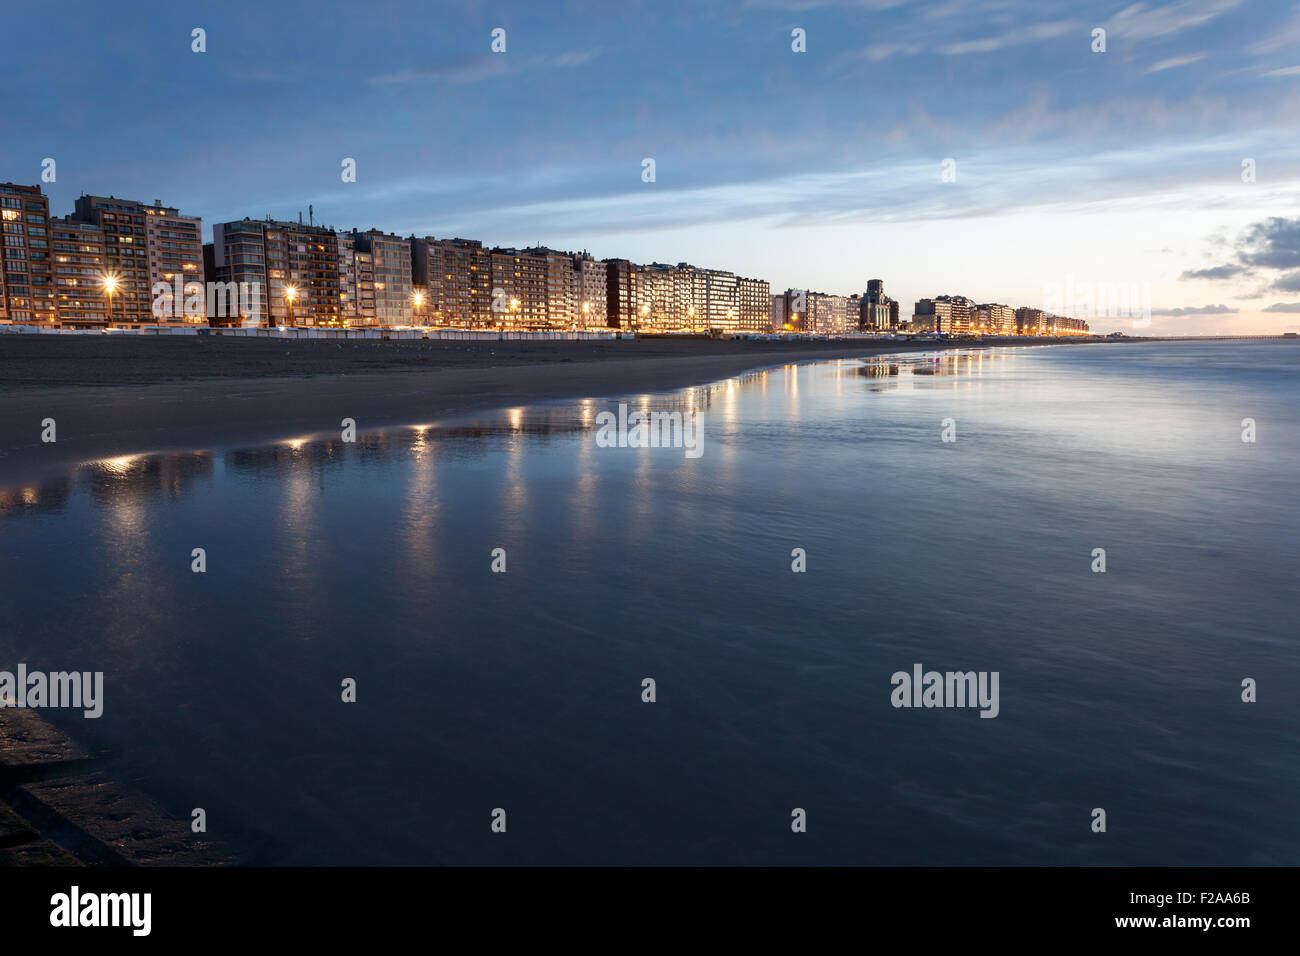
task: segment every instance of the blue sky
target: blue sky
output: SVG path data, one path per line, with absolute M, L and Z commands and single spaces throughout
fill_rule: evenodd
M 57 160 L 57 182 L 44 186 L 58 215 L 83 191 L 163 201 L 212 222 L 248 216 L 290 218 L 314 205 L 318 223 L 518 244 L 541 243 L 641 261 L 686 261 L 768 279 L 774 285 L 850 294 L 879 276 L 908 313 L 915 298 L 944 293 L 1037 307 L 1061 287 L 1149 290 L 1155 332 L 1276 331 L 1300 326 L 1300 5 L 1254 0 L 1177 0 L 1168 3 L 952 2 L 636 3 L 178 3 L 5 5 L 7 94 L 0 105 L 0 180 L 38 183 L 42 158 Z M 1094 328 L 1129 329 L 1131 319 L 1099 317 Z M 491 30 L 506 29 L 506 53 L 491 53 Z M 194 27 L 206 30 L 207 53 L 190 52 Z M 356 159 L 357 182 L 340 181 L 343 158 Z M 1091 52 L 1093 29 L 1106 29 L 1106 52 Z M 791 51 L 794 28 L 805 30 L 807 53 Z M 646 157 L 656 160 L 656 182 L 641 181 Z M 955 181 L 942 181 L 942 162 L 955 159 Z M 1241 181 L 1246 159 L 1254 161 L 1255 182 Z

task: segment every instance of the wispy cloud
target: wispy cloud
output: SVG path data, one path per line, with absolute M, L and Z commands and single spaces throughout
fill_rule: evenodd
M 1204 52 L 1195 54 L 1170 58 L 1162 60 L 1149 67 L 1145 72 L 1148 74 L 1155 73 L 1174 68 L 1185 66 L 1199 61 L 1205 58 Z
M 453 57 L 432 66 L 406 69 L 371 77 L 366 80 L 370 85 L 379 86 L 438 83 L 470 83 L 527 70 L 552 68 L 561 69 L 583 66 L 597 58 L 602 52 L 598 49 L 583 51 L 573 51 L 550 56 L 529 56 L 513 54 L 494 54 L 468 55 Z
M 940 52 L 952 56 L 992 52 L 1010 47 L 1034 43 L 1059 37 L 1080 29 L 1080 21 L 1062 20 L 1060 21 L 1041 23 L 1011 30 L 999 35 L 941 45 Z
M 1288 21 L 1280 27 L 1274 28 L 1267 31 L 1267 36 L 1249 47 L 1249 52 L 1258 55 L 1262 55 L 1285 50 L 1291 50 L 1300 44 L 1300 4 L 1292 7 L 1291 15 Z
M 1222 304 L 1212 304 L 1198 307 L 1184 307 L 1169 309 L 1153 309 L 1151 315 L 1170 317 L 1201 315 L 1226 315 L 1237 314 L 1238 310 Z
M 960 56 L 994 52 L 1012 47 L 1036 43 L 1061 37 L 1083 29 L 1085 25 L 1076 20 L 1059 20 L 1012 28 L 1000 34 L 946 42 L 935 42 L 931 39 L 920 40 L 913 42 L 887 42 L 867 45 L 865 53 L 868 60 L 879 61 L 898 55 L 914 55 L 926 52 L 936 52 L 946 56 Z
M 1203 269 L 1189 270 L 1182 273 L 1179 279 L 1193 279 L 1222 280 L 1232 278 L 1247 272 L 1246 268 L 1237 264 L 1227 264 Z
M 1243 0 L 1182 0 L 1159 6 L 1151 6 L 1143 2 L 1136 3 L 1117 13 L 1106 25 L 1108 32 L 1118 38 L 1132 40 L 1145 40 L 1173 35 L 1189 29 L 1202 26 L 1240 5 Z

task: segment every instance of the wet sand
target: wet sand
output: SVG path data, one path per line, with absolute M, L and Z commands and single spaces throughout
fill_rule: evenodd
M 703 384 L 751 369 L 793 362 L 973 346 L 866 342 L 767 343 L 721 340 L 628 340 L 603 342 L 301 341 L 195 338 L 5 336 L 0 346 L 0 486 L 11 486 L 62 473 L 80 462 L 140 453 L 207 449 L 268 442 L 339 430 L 343 418 L 355 419 L 359 431 L 392 425 L 431 423 L 466 412 L 555 400 L 637 394 Z M 42 442 L 43 420 L 55 419 L 56 442 Z M 1026 345 L 1021 341 L 982 346 Z

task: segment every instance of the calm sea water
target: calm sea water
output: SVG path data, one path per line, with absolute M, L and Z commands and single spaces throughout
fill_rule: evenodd
M 196 805 L 207 809 L 210 834 L 264 863 L 1300 864 L 1300 654 L 1296 634 L 1300 349 L 1281 342 L 1035 348 L 791 365 L 673 394 L 623 397 L 635 407 L 699 409 L 704 450 L 597 448 L 593 420 L 619 398 L 523 408 L 341 440 L 301 437 L 272 446 L 92 462 L 57 483 L 5 491 L 0 499 L 0 668 L 104 670 L 104 717 L 44 712 L 88 745 L 112 747 L 119 769 L 184 819 Z M 924 668 L 1000 672 L 1000 713 L 891 707 L 891 674 Z M 1090 832 L 1093 807 L 1107 810 L 1107 833 Z M 506 548 L 508 572 L 491 573 L 492 549 Z M 792 548 L 807 550 L 807 573 L 791 573 Z M 207 573 L 190 572 L 194 547 L 207 549 Z M 342 679 L 357 680 L 357 703 L 340 702 Z M 790 832 L 794 807 L 807 810 L 807 833 Z M 1245 677 L 1258 681 L 1258 703 L 1241 702 Z M 496 807 L 507 810 L 507 834 L 489 830 Z M 1106 549 L 1107 573 L 1091 572 L 1093 548 Z M 657 702 L 641 702 L 644 677 L 656 680 Z M 1257 441 L 1242 442 L 1242 419 L 1256 420 Z M 954 419 L 957 441 L 940 441 L 944 418 Z

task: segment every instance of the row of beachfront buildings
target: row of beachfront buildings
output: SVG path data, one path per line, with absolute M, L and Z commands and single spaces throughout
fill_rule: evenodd
M 210 242 L 203 242 L 203 220 L 165 204 L 83 194 L 68 215 L 55 218 L 40 187 L 0 182 L 0 217 L 4 246 L 0 283 L 0 323 L 92 328 L 177 324 L 571 329 L 611 327 L 635 331 L 804 332 L 829 333 L 907 329 L 961 333 L 1058 333 L 1078 322 L 998 305 L 974 305 L 959 295 L 919 301 L 910 320 L 899 315 L 899 303 L 884 293 L 882 280 L 872 279 L 862 295 L 840 296 L 792 289 L 773 295 L 767 281 L 687 264 L 639 263 L 547 248 L 491 248 L 475 240 L 394 235 L 377 230 L 339 230 L 309 222 L 246 219 L 212 224 Z

